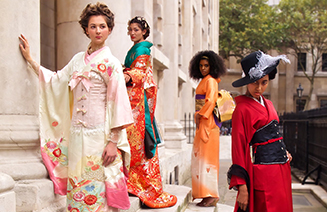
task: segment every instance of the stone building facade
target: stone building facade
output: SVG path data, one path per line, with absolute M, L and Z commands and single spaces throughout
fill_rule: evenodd
M 327 106 L 327 66 L 321 66 L 321 69 L 317 72 L 314 84 L 313 93 L 310 100 L 310 102 L 308 96 L 310 87 L 310 83 L 299 66 L 297 57 L 293 55 L 287 55 L 291 62 L 291 64 L 286 64 L 281 62 L 277 69 L 279 69 L 275 79 L 271 81 L 263 95 L 272 101 L 278 113 L 281 114 L 285 112 L 295 112 L 299 110 L 299 101 L 301 101 L 300 111 L 303 109 L 305 102 L 309 100 L 309 108 L 307 109 L 312 109 Z M 242 69 L 240 63 L 237 63 L 236 58 L 230 58 L 226 63 L 228 67 L 228 74 L 225 76 L 220 84 L 220 87 L 230 91 L 235 96 L 246 93 L 246 86 L 234 89 L 230 83 L 242 77 Z M 305 62 L 306 72 L 310 75 L 311 71 L 312 73 L 311 66 L 312 63 L 310 53 L 305 53 Z M 303 95 L 300 100 L 298 96 L 297 91 L 300 83 L 303 90 Z M 284 53 L 279 53 L 275 51 L 270 51 L 268 54 L 275 56 Z
M 319 55 L 324 62 L 319 64 L 320 69 L 315 76 L 313 92 L 310 100 L 308 96 L 310 88 L 310 83 L 303 72 L 300 63 L 304 66 L 307 74 L 311 77 L 312 69 L 312 56 L 311 52 L 307 52 L 297 57 L 292 54 L 287 55 L 291 62 L 291 64 L 280 63 L 278 67 L 278 73 L 273 81 L 271 81 L 264 95 L 266 97 L 272 101 L 278 113 L 281 114 L 285 112 L 294 112 L 300 110 L 302 110 L 306 101 L 308 102 L 308 109 L 313 109 L 327 106 L 327 52 Z M 246 87 L 244 86 L 240 88 L 233 88 L 230 83 L 241 77 L 242 73 L 241 65 L 237 61 L 235 58 L 229 58 L 226 62 L 228 69 L 228 74 L 225 76 L 220 84 L 220 87 L 230 91 L 235 95 L 244 94 Z M 279 53 L 273 50 L 267 53 L 271 55 L 285 54 L 285 52 L 292 52 L 292 50 L 288 49 L 284 52 Z M 300 99 L 297 93 L 300 83 L 303 90 L 303 95 Z M 281 0 L 270 0 L 266 3 L 270 5 L 277 5 Z
M 47 68 L 54 70 L 59 70 L 78 52 L 85 50 L 89 42 L 78 23 L 80 13 L 87 3 L 97 1 L 81 0 L 0 0 L 0 23 L 0 41 L 2 49 L 0 57 L 0 71 L 2 75 L 0 79 L 0 180 L 0 211 L 54 211 L 63 207 L 66 199 L 53 194 L 52 182 L 48 178 L 47 172 L 41 160 L 39 148 L 38 97 L 38 81 L 36 76 L 23 58 L 18 47 L 19 41 L 18 37 L 22 33 L 28 38 L 34 59 Z M 190 147 L 183 132 L 183 127 L 180 121 L 184 117 L 183 113 L 194 113 L 194 97 L 196 82 L 191 81 L 188 76 L 188 63 L 192 56 L 199 50 L 210 49 L 218 52 L 219 6 L 219 0 L 103 0 L 115 14 L 115 26 L 107 42 L 114 55 L 123 63 L 124 58 L 132 43 L 127 35 L 127 21 L 136 15 L 144 16 L 151 27 L 151 32 L 148 40 L 154 43 L 152 50 L 153 66 L 155 79 L 158 85 L 158 99 L 156 115 L 164 142 L 160 147 L 161 168 L 164 182 L 171 183 L 169 179 L 173 173 L 175 183 L 182 183 L 185 179 L 190 177 Z

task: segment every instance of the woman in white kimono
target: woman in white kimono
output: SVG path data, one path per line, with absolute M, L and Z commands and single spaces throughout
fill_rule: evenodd
M 87 5 L 81 14 L 79 22 L 87 36 L 91 41 L 86 51 L 77 53 L 63 69 L 57 72 L 53 72 L 42 67 L 34 61 L 30 54 L 29 45 L 27 40 L 22 34 L 20 48 L 23 56 L 39 76 L 40 86 L 40 134 L 42 159 L 48 170 L 50 177 L 54 184 L 55 193 L 67 196 L 67 204 L 66 211 L 74 212 L 83 211 L 118 211 L 118 209 L 128 209 L 130 205 L 126 184 L 126 175 L 130 159 L 130 149 L 127 139 L 125 128 L 133 122 L 133 118 L 125 85 L 121 64 L 111 53 L 105 42 L 114 27 L 114 15 L 105 4 L 98 3 Z

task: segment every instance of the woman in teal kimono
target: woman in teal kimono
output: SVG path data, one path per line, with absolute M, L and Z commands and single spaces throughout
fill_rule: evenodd
M 149 26 L 143 17 L 138 16 L 129 21 L 128 33 L 131 39 L 134 43 L 133 47 L 129 50 L 125 59 L 125 68 L 124 73 L 129 97 L 134 118 L 134 124 L 127 128 L 127 133 L 128 139 L 131 149 L 131 163 L 128 181 L 128 192 L 139 197 L 144 204 L 152 208 L 159 208 L 174 206 L 178 200 L 175 196 L 163 191 L 162 183 L 159 166 L 159 159 L 156 145 L 159 141 L 159 135 L 155 127 L 154 120 L 154 116 L 156 104 L 157 90 L 157 86 L 153 78 L 153 74 L 151 62 L 150 48 L 153 44 L 145 40 L 149 36 L 150 30 Z M 147 141 L 153 141 L 154 145 L 151 147 L 146 146 L 149 142 Z

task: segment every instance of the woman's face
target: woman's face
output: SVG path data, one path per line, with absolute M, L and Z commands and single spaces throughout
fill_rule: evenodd
M 88 35 L 91 40 L 91 45 L 99 46 L 104 44 L 106 40 L 110 34 L 111 33 L 111 29 L 108 28 L 105 18 L 103 15 L 100 15 L 96 16 L 91 16 L 89 20 L 88 26 L 86 30 L 86 34 Z
M 146 31 L 147 30 L 143 30 L 142 32 L 141 28 L 140 28 L 138 23 L 131 23 L 128 28 L 128 34 L 133 42 L 135 43 L 133 44 L 136 44 L 140 42 L 144 41 L 143 35 L 145 35 Z
M 201 61 L 200 59 L 199 68 L 201 73 L 203 77 L 207 76 L 210 72 L 210 65 L 208 60 L 204 59 L 202 59 Z
M 247 94 L 250 95 L 255 98 L 259 100 L 260 100 L 260 97 L 262 94 L 266 89 L 269 83 L 269 77 L 270 76 L 266 75 L 264 77 L 260 79 L 253 83 L 248 84 L 247 87 Z

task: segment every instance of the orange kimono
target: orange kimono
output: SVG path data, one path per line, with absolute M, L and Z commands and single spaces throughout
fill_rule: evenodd
M 195 200 L 197 198 L 214 197 L 219 197 L 218 190 L 219 164 L 219 141 L 220 131 L 214 119 L 213 109 L 214 109 L 218 96 L 218 83 L 221 81 L 208 75 L 203 78 L 196 89 L 196 114 L 198 113 L 203 116 L 200 121 L 199 126 L 196 130 L 193 146 L 192 157 L 192 196 Z

